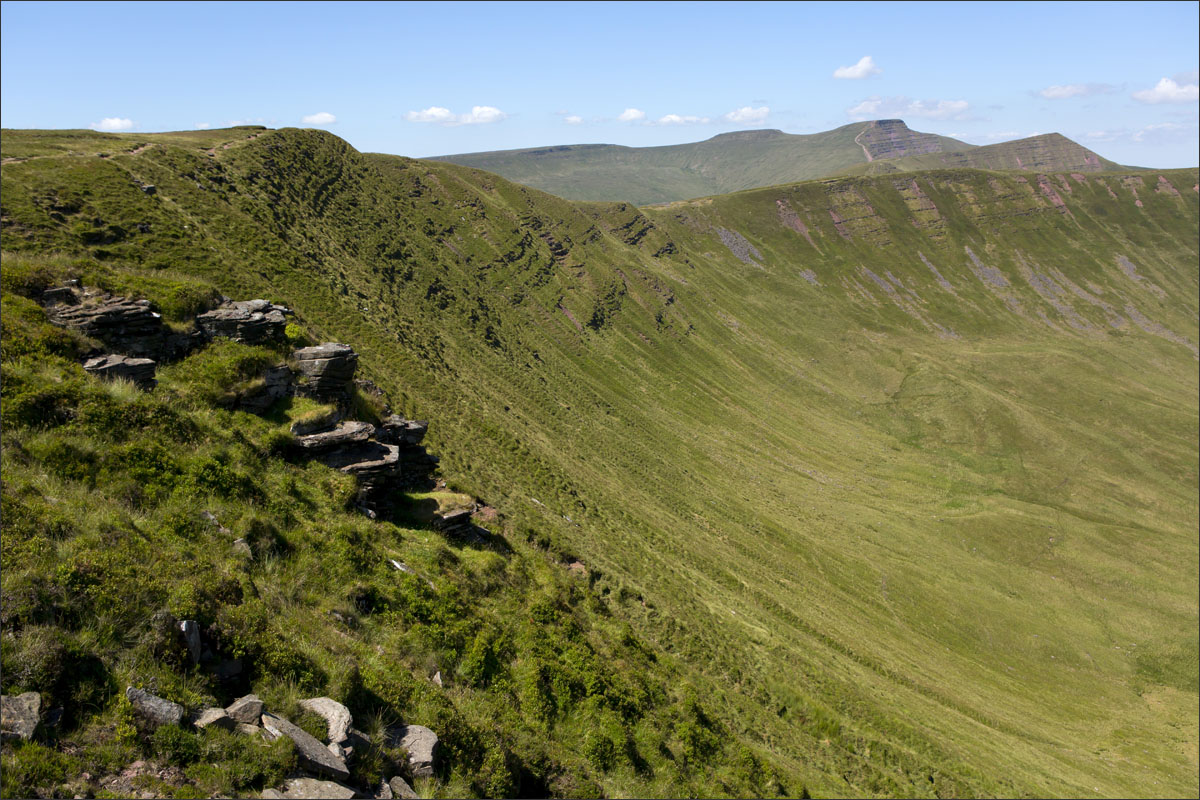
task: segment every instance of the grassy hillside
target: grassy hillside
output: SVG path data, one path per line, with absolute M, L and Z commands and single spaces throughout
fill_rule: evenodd
M 640 205 L 661 203 L 825 176 L 874 158 L 894 158 L 913 153 L 956 151 L 971 147 L 956 140 L 909 130 L 901 120 L 891 120 L 852 124 L 819 134 L 795 135 L 776 130 L 745 131 L 718 135 L 706 141 L 681 145 L 635 148 L 612 145 L 577 145 L 444 156 L 433 159 L 483 169 L 569 199 L 588 201 L 622 200 Z
M 879 120 L 853 124 L 813 135 L 794 135 L 775 130 L 746 131 L 719 135 L 703 142 L 673 146 L 634 148 L 611 145 L 576 145 L 443 156 L 435 159 L 486 170 L 574 201 L 626 201 L 639 205 L 669 202 L 836 175 L 863 175 L 953 167 L 1001 170 L 1084 172 L 1121 168 L 1057 133 L 978 148 L 951 138 L 912 131 L 900 120 Z
M 378 550 L 406 543 L 468 607 L 521 643 L 554 621 L 537 615 L 517 625 L 529 583 L 569 594 L 562 604 L 616 677 L 646 676 L 648 700 L 639 722 L 604 716 L 566 691 L 550 743 L 517 678 L 529 674 L 533 644 L 498 655 L 514 683 L 434 691 L 413 676 L 434 658 L 445 675 L 464 667 L 463 642 L 427 634 L 429 619 L 372 622 L 349 646 L 321 619 L 334 593 L 286 594 L 299 649 L 324 671 L 312 688 L 346 697 L 332 665 L 358 659 L 393 682 L 426 688 L 385 697 L 389 712 L 416 722 L 462 718 L 554 792 L 581 793 L 552 779 L 576 771 L 605 794 L 797 794 L 802 786 L 816 795 L 1195 795 L 1197 788 L 1197 171 L 1107 175 L 1000 175 L 966 169 L 817 181 L 641 210 L 626 204 L 574 204 L 459 165 L 359 154 L 334 137 L 310 130 L 204 132 L 202 141 L 150 136 L 105 137 L 108 156 L 55 135 L 5 132 L 3 201 L 5 277 L 45 264 L 154 299 L 182 316 L 216 289 L 232 297 L 264 296 L 293 308 L 310 338 L 353 343 L 365 372 L 406 416 L 433 419 L 428 441 L 450 486 L 498 508 L 514 561 L 488 589 L 479 584 L 496 566 L 417 527 L 366 536 Z M 76 474 L 55 475 L 45 438 L 76 425 L 16 427 L 5 420 L 4 486 L 78 504 L 85 493 Z M 316 568 L 306 550 L 339 507 L 316 501 L 282 532 L 294 551 L 251 577 L 269 597 Z M 17 567 L 32 580 L 110 529 L 88 521 L 84 534 L 41 533 L 41 550 Z M 144 667 L 105 637 L 69 629 L 71 641 L 124 680 Z M 635 746 L 595 765 L 582 756 L 591 729 L 629 732 Z M 466 760 L 426 790 L 488 792 L 488 770 Z M 4 350 L 5 392 L 15 391 L 41 373 L 36 354 Z M 251 419 L 246 454 L 214 432 L 203 447 L 229 447 L 238 470 L 258 475 Z M 396 638 L 421 644 L 397 667 L 369 654 Z M 286 701 L 287 669 L 266 667 L 260 689 Z M 38 381 L 83 381 L 69 362 Z M 584 563 L 591 576 L 572 585 L 569 560 Z M 4 316 L 38 325 L 36 308 Z M 103 574 L 95 585 L 133 592 Z

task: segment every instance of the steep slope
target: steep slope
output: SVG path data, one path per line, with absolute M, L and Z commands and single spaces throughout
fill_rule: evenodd
M 850 124 L 831 131 L 808 135 L 787 134 L 777 130 L 744 131 L 718 135 L 704 142 L 660 147 L 632 148 L 613 145 L 576 145 L 444 156 L 432 159 L 493 171 L 511 180 L 575 200 L 594 201 L 624 200 L 638 205 L 673 201 L 825 176 L 868 160 L 894 158 L 917 153 L 952 152 L 972 147 L 954 139 L 912 131 L 899 119 Z
M 829 180 L 743 192 L 643 212 L 626 204 L 576 205 L 474 170 L 443 163 L 361 155 L 327 133 L 284 130 L 179 146 L 149 137 L 119 139 L 138 153 L 41 157 L 22 134 L 5 133 L 28 160 L 3 166 L 3 245 L 10 254 L 58 250 L 96 269 L 115 264 L 151 288 L 169 277 L 207 280 L 229 296 L 264 295 L 290 306 L 315 337 L 355 342 L 364 370 L 408 416 L 439 419 L 429 438 L 448 480 L 505 513 L 512 528 L 588 565 L 591 595 L 699 692 L 729 734 L 782 773 L 785 787 L 832 795 L 1194 794 L 1196 790 L 1197 464 L 1197 171 L 1102 175 L 1006 175 L 967 170 Z M 609 793 L 648 791 L 635 762 L 623 758 L 595 780 Z M 696 791 L 683 757 L 652 765 L 658 792 Z
M 885 174 L 897 172 L 960 167 L 1005 171 L 1025 171 L 1096 172 L 1128 169 L 1101 157 L 1090 150 L 1057 133 L 1053 133 L 952 152 L 900 153 L 894 158 L 854 166 L 840 173 L 845 175 L 864 174 Z

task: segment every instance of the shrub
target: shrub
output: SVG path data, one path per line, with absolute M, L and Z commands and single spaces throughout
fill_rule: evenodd
M 77 771 L 78 764 L 70 756 L 33 742 L 24 742 L 15 744 L 10 752 L 6 752 L 3 761 L 3 768 L 0 772 L 0 795 L 7 798 L 61 796 L 54 794 L 53 789 Z
M 170 763 L 178 765 L 187 765 L 197 760 L 201 753 L 201 743 L 198 736 L 185 730 L 177 725 L 163 725 L 154 731 L 150 737 L 150 748 L 152 752 Z

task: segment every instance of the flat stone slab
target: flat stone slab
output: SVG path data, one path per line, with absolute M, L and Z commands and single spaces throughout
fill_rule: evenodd
M 258 725 L 264 709 L 264 702 L 255 695 L 248 695 L 234 701 L 230 706 L 226 707 L 225 712 L 236 722 L 253 725 Z
M 282 338 L 286 324 L 286 315 L 291 314 L 290 310 L 282 306 L 276 306 L 265 300 L 258 299 L 226 303 L 219 308 L 197 316 L 196 321 L 200 328 L 211 338 L 224 337 L 251 344 Z
M 350 800 L 356 796 L 356 791 L 338 783 L 310 778 L 298 778 L 289 780 L 285 783 L 282 791 L 271 789 L 263 790 L 261 797 L 266 798 L 275 798 L 279 800 Z
M 194 727 L 201 729 L 209 727 L 218 728 L 226 730 L 233 730 L 236 723 L 222 708 L 211 707 L 203 710 L 193 722 Z
M 36 692 L 27 692 L 16 696 L 0 695 L 0 737 L 4 740 L 15 739 L 28 740 L 32 738 L 40 719 L 41 696 Z
M 126 696 L 132 705 L 134 712 L 146 722 L 156 728 L 163 725 L 172 724 L 178 725 L 182 723 L 184 715 L 184 710 L 183 706 L 156 696 L 137 688 L 131 686 L 126 689 Z
M 275 736 L 286 736 L 292 740 L 295 745 L 301 765 L 308 770 L 344 780 L 349 778 L 350 774 L 343 760 L 333 755 L 325 745 L 302 729 L 287 720 L 265 712 L 261 717 L 263 728 Z
M 375 432 L 375 427 L 369 423 L 361 421 L 344 421 L 329 430 L 298 436 L 296 442 L 302 448 L 309 451 L 326 450 L 366 442 Z
M 399 446 L 368 441 L 321 455 L 321 461 L 329 466 L 354 475 L 373 474 L 381 474 L 393 472 L 397 469 L 400 459 Z
M 299 705 L 306 710 L 314 713 L 324 718 L 328 726 L 328 733 L 327 737 L 330 743 L 341 743 L 347 740 L 352 720 L 349 710 L 342 704 L 327 697 L 320 697 L 301 700 Z
M 84 371 L 106 380 L 127 379 L 141 386 L 152 386 L 155 382 L 156 361 L 148 358 L 134 358 L 116 354 L 107 354 L 90 358 L 83 364 Z

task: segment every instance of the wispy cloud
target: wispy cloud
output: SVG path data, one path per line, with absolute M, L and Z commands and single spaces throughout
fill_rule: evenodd
M 1195 121 L 1188 123 L 1169 122 L 1150 124 L 1137 129 L 1123 128 L 1089 131 L 1084 133 L 1079 137 L 1089 141 L 1102 143 L 1117 142 L 1160 145 L 1175 144 L 1195 139 L 1199 127 Z
M 1081 84 L 1055 85 L 1044 88 L 1037 93 L 1045 99 L 1065 99 L 1073 97 L 1083 97 L 1101 94 L 1110 94 L 1116 91 L 1116 87 L 1108 84 L 1095 83 Z
M 332 124 L 336 122 L 336 116 L 331 113 L 324 111 L 304 116 L 301 120 L 303 124 L 323 126 Z
M 968 120 L 969 103 L 964 100 L 916 100 L 906 97 L 884 97 L 874 96 L 845 111 L 848 116 L 855 119 L 906 118 L 918 118 L 944 120 Z
M 638 121 L 646 118 L 646 113 L 640 109 L 634 108 L 626 108 L 617 118 L 619 121 L 626 122 Z
M 198 123 L 195 123 L 194 128 L 197 130 L 206 130 L 211 127 L 210 123 L 206 122 L 202 122 Z
M 734 110 L 722 115 L 722 119 L 730 123 L 756 125 L 764 123 L 768 116 L 770 111 L 769 107 L 764 105 L 760 107 L 742 107 Z
M 569 115 L 564 118 L 564 123 L 572 125 L 579 125 L 583 123 L 583 118 L 577 115 Z
M 92 130 L 107 132 L 125 131 L 133 129 L 134 123 L 131 119 L 113 117 L 111 118 L 105 118 L 98 122 L 94 122 L 89 125 Z
M 507 118 L 507 114 L 499 109 L 491 106 L 473 106 L 470 112 L 462 114 L 456 114 L 444 107 L 432 106 L 420 111 L 410 111 L 405 114 L 405 119 L 411 122 L 434 123 L 449 127 L 474 124 L 486 124 L 499 122 Z
M 689 115 L 667 114 L 655 121 L 655 125 L 678 125 L 705 124 L 711 121 L 709 118 Z
M 863 57 L 855 64 L 851 66 L 843 66 L 836 69 L 833 73 L 833 77 L 837 79 L 864 79 L 876 74 L 880 74 L 883 71 L 877 67 L 871 56 L 868 55 Z
M 1132 93 L 1133 99 L 1149 104 L 1174 103 L 1193 103 L 1200 100 L 1200 86 L 1195 82 L 1182 84 L 1171 78 L 1163 77 L 1153 88 L 1139 91 Z

